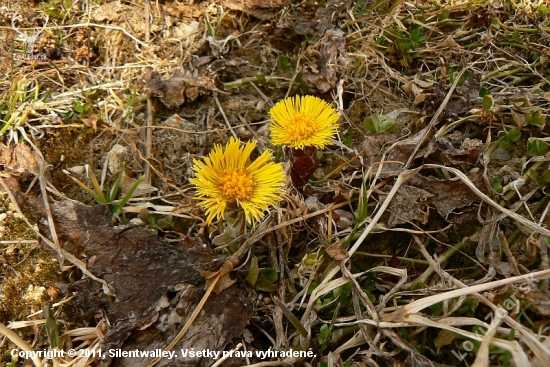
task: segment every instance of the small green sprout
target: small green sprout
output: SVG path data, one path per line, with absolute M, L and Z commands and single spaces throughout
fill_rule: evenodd
M 397 125 L 396 121 L 392 119 L 385 119 L 381 120 L 379 115 L 374 114 L 364 119 L 364 124 L 367 129 L 371 132 L 376 133 L 388 133 L 392 131 Z
M 88 178 L 92 181 L 93 189 L 89 187 L 77 179 L 69 175 L 69 177 L 88 193 L 99 203 L 104 205 L 111 213 L 112 217 L 117 217 L 121 212 L 123 217 L 123 222 L 125 222 L 123 208 L 128 202 L 137 188 L 143 180 L 144 176 L 140 177 L 133 185 L 126 195 L 118 202 L 116 198 L 120 188 L 125 169 L 125 165 L 124 162 L 116 181 L 111 189 L 104 192 L 95 175 L 90 169 L 88 165 L 86 165 L 86 170 Z

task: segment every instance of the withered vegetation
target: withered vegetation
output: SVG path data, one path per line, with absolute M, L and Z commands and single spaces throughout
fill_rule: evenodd
M 92 353 L 46 361 L 50 365 L 109 366 L 197 365 L 250 366 L 548 366 L 550 353 L 549 239 L 550 121 L 546 113 L 549 104 L 550 10 L 543 0 L 408 1 L 301 1 L 276 0 L 164 1 L 51 0 L 47 2 L 0 0 L 0 364 L 22 366 L 26 361 L 10 356 L 11 349 L 86 349 Z M 268 148 L 292 172 L 285 150 L 269 143 L 269 110 L 278 100 L 299 94 L 317 96 L 332 104 L 341 116 L 338 136 L 308 164 L 298 167 L 314 175 L 297 188 L 288 182 L 284 199 L 243 236 L 229 236 L 222 223 L 207 224 L 189 180 L 194 162 L 231 137 L 258 142 L 255 157 Z M 98 358 L 98 350 L 238 350 L 252 353 L 221 360 L 180 355 L 174 360 Z M 254 352 L 271 350 L 313 350 L 315 358 L 262 358 Z

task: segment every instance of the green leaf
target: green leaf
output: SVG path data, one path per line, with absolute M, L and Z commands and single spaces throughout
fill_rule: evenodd
M 80 114 L 82 113 L 84 109 L 82 105 L 77 101 L 74 101 L 73 104 L 73 110 Z
M 263 268 L 265 269 L 260 269 L 259 272 L 258 278 L 264 279 L 271 282 L 276 282 L 278 279 L 278 274 L 276 270 L 272 268 Z
M 265 279 L 258 279 L 255 285 L 255 288 L 260 291 L 269 292 L 273 292 L 277 291 L 277 289 L 276 285 L 269 281 Z
M 542 115 L 541 110 L 537 110 L 530 113 L 530 114 L 525 117 L 525 121 L 529 124 L 534 125 L 539 127 L 543 127 L 546 123 L 546 118 Z
M 281 54 L 277 60 L 277 65 L 278 65 L 280 69 L 284 70 L 288 69 L 292 67 L 292 65 L 289 58 Z
M 490 95 L 485 95 L 483 98 L 482 102 L 483 110 L 489 111 L 493 106 L 494 101 L 492 96 Z
M 115 205 L 111 213 L 114 215 L 118 214 L 127 203 L 137 188 L 141 183 L 145 177 L 144 175 L 137 180 L 122 200 L 119 204 Z
M 438 335 L 434 340 L 434 344 L 436 348 L 438 348 L 451 344 L 455 339 L 455 334 L 454 332 L 443 329 L 441 329 L 438 334 Z
M 429 307 L 430 311 L 430 314 L 433 316 L 440 316 L 443 311 L 443 302 L 439 302 Z
M 388 119 L 383 121 L 382 121 L 379 127 L 380 132 L 390 132 L 395 128 L 397 124 L 394 120 L 390 119 Z
M 359 194 L 358 204 L 357 211 L 357 222 L 360 223 L 366 219 L 368 215 L 368 201 L 367 190 L 368 192 L 366 181 L 364 178 L 362 184 Z
M 499 22 L 497 18 L 494 18 L 491 22 L 491 27 L 497 29 L 497 30 L 500 29 L 500 25 Z
M 441 21 L 449 18 L 450 16 L 450 11 L 446 9 L 442 11 L 438 17 L 438 20 Z
M 46 320 L 45 325 L 46 331 L 48 338 L 51 347 L 59 347 L 59 339 L 58 326 L 55 320 L 53 313 L 49 305 L 43 308 L 43 313 Z
M 459 315 L 465 315 L 469 317 L 473 317 L 475 313 L 478 303 L 477 299 L 471 297 L 469 298 L 468 298 L 456 312 Z
M 167 215 L 165 216 L 161 216 L 156 222 L 156 227 L 157 227 L 161 229 L 169 229 L 174 228 L 175 223 L 172 216 L 171 215 Z
M 329 332 L 329 325 L 327 324 L 323 324 L 320 329 L 319 333 L 317 337 L 318 341 L 318 344 L 322 345 L 326 342 Z
M 529 99 L 524 97 L 514 100 L 513 103 L 514 105 L 519 108 L 524 107 L 528 107 L 530 104 Z
M 510 145 L 510 137 L 507 135 L 502 137 L 499 143 L 499 147 L 503 150 L 507 150 Z
M 545 123 L 546 125 L 546 120 L 542 118 L 534 118 L 533 121 L 533 125 L 535 125 L 539 127 L 544 127 Z
M 93 185 L 98 198 L 97 201 L 102 204 L 108 204 L 108 202 L 96 177 L 89 165 L 85 166 L 88 178 L 90 179 Z
M 508 133 L 508 135 L 510 139 L 512 142 L 516 142 L 521 138 L 521 134 L 520 130 L 516 129 L 511 129 Z
M 541 174 L 538 178 L 537 181 L 542 184 L 549 184 L 550 182 L 550 170 L 547 170 Z
M 74 177 L 70 176 L 69 177 L 76 183 L 96 200 L 98 203 L 105 204 L 104 202 L 102 203 L 100 198 L 95 191 L 94 191 L 79 180 Z
M 487 96 L 485 95 L 490 95 L 490 90 L 485 89 L 481 89 L 479 92 L 479 96 L 482 97 Z
M 376 115 L 371 115 L 370 117 L 366 117 L 364 120 L 364 124 L 365 126 L 370 132 L 375 133 L 379 131 L 380 121 L 379 117 Z
M 257 80 L 258 84 L 262 85 L 266 83 L 266 80 L 265 73 L 262 72 L 257 74 Z
M 538 140 L 532 140 L 528 142 L 527 149 L 527 154 L 530 156 L 541 156 L 545 155 L 548 151 L 549 150 L 548 145 L 544 141 Z
M 124 163 L 123 161 L 122 166 L 116 181 L 112 188 L 107 193 L 107 202 L 111 202 L 115 200 L 119 190 L 121 183 L 123 177 L 125 172 L 125 161 Z
M 491 183 L 491 186 L 497 193 L 502 194 L 503 190 L 503 188 L 499 179 L 498 178 L 494 178 Z
M 258 279 L 259 271 L 257 257 L 255 256 L 254 255 L 251 261 L 251 267 L 245 279 L 245 281 L 252 285 L 252 286 L 255 285 Z

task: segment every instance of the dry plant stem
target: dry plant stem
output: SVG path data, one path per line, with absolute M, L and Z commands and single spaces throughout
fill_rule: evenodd
M 212 280 L 210 283 L 206 292 L 182 329 L 174 339 L 164 350 L 169 351 L 180 341 L 194 321 L 200 312 L 221 278 L 226 275 L 239 264 L 243 255 L 247 253 L 249 248 L 258 240 L 266 234 L 271 218 L 268 218 L 258 227 L 257 231 L 248 238 L 241 246 L 221 267 L 217 274 L 213 275 Z M 151 367 L 157 364 L 162 358 L 157 358 L 147 365 L 147 367 Z
M 35 233 L 38 237 L 54 250 L 59 252 L 59 256 L 64 258 L 76 266 L 85 274 L 91 278 L 103 284 L 103 289 L 107 294 L 111 295 L 115 295 L 110 289 L 107 284 L 104 280 L 97 277 L 87 270 L 85 263 L 78 259 L 73 255 L 58 246 L 46 237 L 40 233 L 38 229 L 30 223 L 22 211 L 17 203 L 13 194 L 9 188 L 5 183 L 0 175 L 0 184 L 8 195 L 12 203 L 15 207 L 15 209 L 21 216 L 23 220 Z
M 447 261 L 454 254 L 471 241 L 474 241 L 480 234 L 482 230 L 477 230 L 474 234 L 467 238 L 459 242 L 452 246 L 448 249 L 441 255 L 437 258 L 437 262 L 440 266 Z M 423 272 L 418 278 L 409 284 L 409 287 L 417 283 L 426 283 L 428 279 L 436 270 L 433 266 L 431 266 Z M 420 242 L 417 241 L 417 243 L 421 249 L 425 249 L 424 245 Z M 430 260 L 426 260 L 431 264 Z M 432 258 L 428 254 L 428 257 Z
M 2 323 L 0 323 L 0 334 L 4 335 L 12 342 L 18 347 L 22 350 L 26 352 L 33 352 L 33 349 L 20 337 L 15 332 L 8 328 Z M 35 366 L 40 367 L 42 366 L 41 361 L 39 357 L 33 354 L 32 359 Z
M 393 257 L 392 255 L 388 255 L 369 253 L 361 251 L 356 251 L 355 254 L 358 255 L 377 258 L 391 259 Z M 398 260 L 401 261 L 407 262 L 424 265 L 429 265 L 428 261 L 418 259 L 414 259 L 403 257 L 397 257 Z
M 446 125 L 439 129 L 437 133 L 435 135 L 436 138 L 441 138 L 446 135 L 449 131 L 455 128 L 465 122 L 472 119 L 476 119 L 482 117 L 481 115 L 471 115 L 465 117 Z
M 431 130 L 435 125 L 438 121 L 439 117 L 447 105 L 462 75 L 471 67 L 467 66 L 461 70 L 459 74 L 456 78 L 445 98 L 425 129 L 423 134 L 416 145 L 409 158 L 405 165 L 405 169 L 409 167 L 414 159 L 418 150 L 422 145 L 425 139 Z
M 540 269 L 543 270 L 547 270 L 549 267 L 548 246 L 548 242 L 546 237 L 539 239 L 540 246 L 541 260 Z M 546 280 L 541 281 L 541 282 L 539 286 L 539 290 L 548 295 L 548 281 Z
M 38 241 L 36 240 L 9 240 L 7 241 L 0 241 L 0 245 L 13 244 L 38 244 Z
M 531 212 L 534 214 L 538 214 L 550 199 L 550 196 L 544 196 L 535 206 L 532 210 Z M 517 238 L 523 233 L 520 228 L 516 228 L 512 234 L 511 234 L 507 240 L 510 245 L 514 243 Z
M 378 222 L 381 217 L 385 212 L 391 201 L 399 189 L 401 185 L 405 183 L 417 173 L 419 172 L 422 167 L 414 169 L 404 171 L 400 173 L 394 185 L 386 198 L 369 224 L 365 229 L 359 238 L 355 243 L 348 251 L 350 257 L 354 254 L 367 236 L 371 232 Z
M 174 339 L 163 351 L 170 351 L 180 341 L 194 321 L 202 309 L 216 285 L 221 278 L 223 273 L 219 272 L 215 277 L 208 288 L 205 294 L 191 315 L 182 329 L 177 335 Z M 147 367 L 151 367 L 156 365 L 163 357 L 158 357 L 148 364 Z
M 230 355 L 226 355 L 225 357 L 221 357 L 218 361 L 211 366 L 212 367 L 217 367 L 221 365 L 229 358 L 230 358 Z M 240 343 L 233 349 L 232 348 L 232 352 L 234 352 L 240 349 L 243 345 L 244 344 Z
M 55 225 L 49 204 L 45 181 L 44 176 L 45 178 L 44 169 L 44 162 L 41 155 L 38 160 L 39 176 L 40 189 L 44 206 L 45 207 L 48 219 L 48 224 L 55 248 L 54 248 L 61 256 L 61 249 L 57 235 L 56 228 L 55 230 Z
M 264 143 L 262 138 L 260 138 L 255 130 L 251 128 L 250 124 L 247 122 L 245 118 L 240 115 L 238 117 L 239 119 L 248 130 L 253 135 L 258 147 L 261 151 L 265 151 L 267 148 Z
M 550 366 L 549 357 L 550 359 L 550 350 L 543 345 L 531 331 L 511 318 L 507 314 L 503 320 L 525 338 L 522 340 L 531 348 L 543 366 Z M 440 323 L 433 322 L 416 314 L 406 316 L 407 322 L 418 323 L 425 326 L 433 326 L 437 328 L 443 328 L 463 335 L 481 341 L 480 335 L 474 333 L 466 332 L 460 329 L 445 327 Z M 463 290 L 466 290 L 465 294 L 470 294 L 491 308 L 496 313 L 499 308 L 471 287 L 467 286 L 443 270 L 443 275 L 447 280 L 451 280 L 457 286 Z M 532 279 L 544 279 L 549 276 L 550 271 L 545 271 L 520 276 L 513 278 L 519 281 L 524 280 L 532 283 Z M 429 305 L 441 302 L 441 296 L 432 296 L 429 298 L 436 298 L 434 302 Z M 514 359 L 522 357 L 515 354 L 525 354 L 520 348 L 516 348 L 519 353 L 514 354 Z M 498 346 L 504 342 L 498 339 L 493 342 Z M 530 366 L 530 363 L 525 363 L 517 365 L 526 366 Z M 503 347 L 510 346 L 509 342 L 503 344 Z M 511 278 L 506 280 L 511 283 L 515 283 L 515 281 L 510 281 Z M 503 281 L 498 281 L 494 283 L 499 283 Z
M 341 164 L 332 171 L 327 174 L 320 179 L 314 182 L 318 183 L 321 183 L 329 179 L 333 176 L 339 173 L 343 168 L 347 167 L 361 155 L 357 153 L 357 155 L 346 161 Z
M 486 332 L 484 336 L 476 356 L 476 358 L 471 367 L 482 367 L 489 366 L 489 346 L 494 337 L 498 327 L 502 324 L 502 321 L 507 314 L 506 310 L 501 307 L 499 307 L 496 312 L 490 327 Z
M 144 0 L 144 5 L 145 35 L 145 42 L 149 44 L 150 38 L 150 0 Z
M 413 302 L 403 307 L 392 313 L 384 315 L 382 318 L 383 321 L 389 321 L 393 322 L 406 321 L 407 316 L 413 314 L 420 312 L 423 309 L 437 303 L 450 299 L 462 296 L 485 291 L 502 286 L 526 281 L 527 280 L 535 280 L 546 279 L 550 277 L 550 270 L 546 270 L 513 277 L 474 286 L 469 286 L 464 285 L 464 288 L 454 290 L 440 294 L 424 298 Z
M 361 303 L 365 306 L 369 314 L 371 319 L 378 321 L 379 319 L 378 313 L 376 311 L 375 307 L 351 273 L 347 268 L 344 262 L 340 261 L 340 267 L 342 274 L 346 277 L 352 282 L 353 302 L 354 310 L 357 321 L 364 318 L 361 311 Z M 372 326 L 368 327 L 367 325 L 363 324 L 359 324 L 360 329 L 363 336 L 369 345 L 374 346 L 373 339 L 373 334 L 374 334 Z
M 296 329 L 300 335 L 304 338 L 308 338 L 308 332 L 302 324 L 292 312 L 287 309 L 283 302 L 282 302 L 277 298 L 279 297 L 274 296 L 272 298 L 274 302 L 291 323 Z
M 331 282 L 332 278 L 345 266 L 345 264 L 357 250 L 367 236 L 367 235 L 371 233 L 388 206 L 391 200 L 398 190 L 400 186 L 414 176 L 421 168 L 403 171 L 398 177 L 390 192 L 372 220 L 352 247 L 352 248 L 348 250 L 349 257 L 341 262 L 340 267 L 336 266 L 327 272 L 319 286 L 313 291 L 303 316 L 302 315 L 302 320 L 306 320 L 314 305 L 315 300 L 324 293 L 348 282 L 350 279 L 344 278 Z M 336 208 L 336 206 L 332 206 L 332 210 Z M 346 203 L 342 203 L 337 205 L 339 206 Z M 372 169 L 372 165 L 369 171 Z
M 435 164 L 428 164 L 421 167 L 426 168 L 431 168 L 442 169 L 448 171 L 452 173 L 460 179 L 478 196 L 487 203 L 492 206 L 499 211 L 514 219 L 522 224 L 535 231 L 546 236 L 550 236 L 550 230 L 546 229 L 531 221 L 503 207 L 495 202 L 490 198 L 478 189 L 468 178 L 468 177 L 458 170 L 453 168 Z
M 278 297 L 284 303 L 286 299 L 286 282 L 284 278 L 284 262 L 278 262 L 277 249 L 277 244 L 275 238 L 274 233 L 270 233 L 267 237 L 267 241 L 269 246 L 270 254 L 271 267 L 277 270 L 279 276 L 277 288 Z M 288 340 L 286 337 L 285 329 L 283 325 L 283 310 L 279 307 L 274 310 L 273 318 L 276 334 L 276 348 L 280 348 L 288 346 Z
M 239 139 L 230 123 L 227 118 L 225 114 L 217 96 L 217 93 L 214 92 L 213 95 L 214 99 L 219 110 L 223 118 L 231 133 L 235 139 L 239 140 Z
M 152 137 L 154 121 L 154 109 L 152 99 L 148 95 L 147 100 L 147 125 L 145 131 L 145 145 L 143 155 L 146 158 L 143 160 L 144 168 L 144 175 L 145 177 L 143 181 L 146 184 L 151 185 L 151 167 L 149 162 L 149 158 L 152 150 Z M 146 0 L 147 2 L 150 0 Z
M 116 30 L 121 32 L 125 34 L 129 37 L 134 41 L 142 46 L 147 46 L 147 44 L 141 41 L 137 38 L 131 34 L 125 29 L 121 27 L 117 26 L 101 24 L 86 22 L 88 23 L 81 23 L 69 25 L 46 27 L 43 29 L 47 29 L 56 30 L 66 28 L 81 28 L 94 27 L 98 28 Z M 13 31 L 13 27 L 8 27 L 2 26 L 0 29 L 5 30 Z M 23 30 L 29 28 L 19 28 Z
M 484 336 L 479 334 L 461 329 L 456 327 L 451 323 L 445 322 L 445 319 L 436 321 L 430 319 L 419 314 L 408 315 L 409 326 L 413 326 L 432 327 L 436 329 L 443 329 L 462 336 L 481 342 L 483 341 Z M 531 365 L 529 359 L 517 340 L 511 341 L 496 338 L 491 341 L 492 346 L 493 345 L 511 352 L 516 367 L 530 367 Z M 539 346 L 531 344 L 528 346 L 533 346 L 538 350 L 537 355 L 541 355 Z M 548 367 L 548 362 L 544 362 L 544 359 L 539 359 L 539 361 L 543 361 L 544 366 Z M 505 317 L 513 321 L 513 319 L 508 316 Z M 483 327 L 490 327 L 484 323 Z M 493 305 L 496 311 L 497 307 Z M 509 331 L 509 328 L 504 330 Z
M 498 236 L 502 249 L 506 256 L 509 262 L 512 269 L 512 272 L 516 275 L 521 275 L 516 261 L 511 251 L 507 240 L 502 230 L 498 230 Z

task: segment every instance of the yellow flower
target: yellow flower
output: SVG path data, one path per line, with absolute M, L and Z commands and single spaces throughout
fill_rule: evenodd
M 250 155 L 256 146 L 256 142 L 248 142 L 243 146 L 239 140 L 231 138 L 223 150 L 222 145 L 216 144 L 210 154 L 202 161 L 194 160 L 194 166 L 195 178 L 189 180 L 198 188 L 194 198 L 199 200 L 201 205 L 206 211 L 208 224 L 214 219 L 225 218 L 225 211 L 228 206 L 240 206 L 244 212 L 247 222 L 251 223 L 253 219 L 259 222 L 265 211 L 281 199 L 285 177 L 281 164 L 271 162 L 271 154 L 268 150 L 263 153 L 254 161 L 250 162 Z
M 296 96 L 279 101 L 269 112 L 272 119 L 270 126 L 272 136 L 271 138 L 273 145 L 285 145 L 295 149 L 302 149 L 308 146 L 313 146 L 317 148 L 322 148 L 329 143 L 329 139 L 335 135 L 339 126 L 338 123 L 339 117 L 334 109 L 326 102 L 314 96 Z

